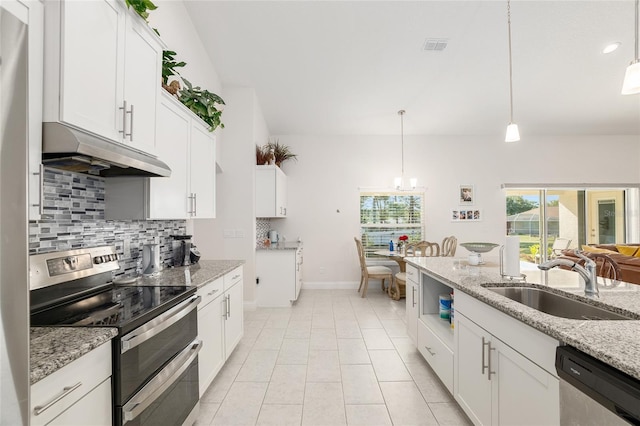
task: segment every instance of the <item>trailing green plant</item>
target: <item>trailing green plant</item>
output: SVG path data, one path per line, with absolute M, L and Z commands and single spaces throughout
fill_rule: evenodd
M 179 75 L 181 74 L 175 69 L 185 67 L 186 63 L 182 61 L 178 62 L 175 59 L 176 51 L 165 50 L 163 51 L 162 70 L 162 80 L 164 85 L 168 85 L 168 78 L 173 75 Z
M 125 0 L 127 7 L 133 8 L 134 11 L 146 21 L 148 22 L 149 11 L 157 9 L 157 6 L 150 0 Z
M 297 161 L 297 155 L 292 153 L 289 147 L 282 144 L 281 145 L 278 140 L 274 141 L 276 142 L 270 141 L 263 147 L 268 154 L 272 148 L 274 151 L 276 165 L 280 166 L 282 162 L 291 159 Z
M 187 107 L 210 126 L 209 131 L 212 132 L 218 127 L 225 128 L 221 120 L 222 109 L 215 105 L 226 105 L 221 97 L 205 89 L 201 89 L 198 85 L 194 87 L 187 79 L 181 78 L 186 86 L 180 90 L 179 100 Z

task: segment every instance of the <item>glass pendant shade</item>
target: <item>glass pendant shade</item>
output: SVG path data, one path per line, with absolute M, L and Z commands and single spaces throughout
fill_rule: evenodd
M 402 185 L 402 178 L 400 177 L 396 177 L 394 180 L 394 185 L 396 189 L 400 189 Z
M 410 178 L 410 185 L 411 189 L 415 189 L 417 185 L 417 178 Z
M 637 59 L 629 65 L 626 70 L 625 76 L 622 89 L 621 94 L 625 95 L 636 94 L 640 93 L 640 59 Z
M 519 130 L 518 129 L 518 125 L 514 123 L 510 123 L 507 128 L 506 133 L 505 142 L 515 142 L 520 140 Z

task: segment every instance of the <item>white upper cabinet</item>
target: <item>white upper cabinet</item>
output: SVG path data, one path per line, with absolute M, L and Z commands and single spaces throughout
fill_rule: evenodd
M 145 22 L 118 0 L 66 1 L 53 0 L 45 2 L 45 90 L 44 121 L 59 121 L 148 153 L 155 154 L 154 147 L 155 123 L 162 64 L 162 44 Z
M 158 135 L 157 148 L 159 157 L 165 161 L 172 171 L 169 178 L 154 178 L 149 180 L 150 198 L 150 207 L 149 218 L 188 218 L 188 194 L 189 148 L 188 141 L 190 129 L 190 118 L 186 112 L 176 107 L 170 102 L 163 100 L 158 110 L 158 122 L 157 129 Z
M 215 161 L 216 150 L 215 149 L 215 141 L 205 125 L 193 120 L 191 128 L 190 141 L 190 199 L 192 206 L 190 215 L 195 218 L 215 218 L 216 214 L 215 193 L 216 170 Z
M 172 172 L 170 177 L 143 178 L 139 177 L 111 177 L 105 181 L 106 204 L 105 209 L 105 218 L 111 220 L 182 219 L 215 218 L 216 210 L 215 200 L 216 168 L 216 142 L 214 134 L 208 131 L 208 127 L 179 101 L 167 93 L 162 93 L 158 109 L 158 116 L 156 146 L 158 155 L 165 160 Z
M 280 168 L 274 165 L 265 165 L 261 166 L 256 166 L 256 217 L 287 217 L 287 178 Z

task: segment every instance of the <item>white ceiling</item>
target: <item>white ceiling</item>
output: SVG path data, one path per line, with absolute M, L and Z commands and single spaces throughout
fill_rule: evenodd
M 507 1 L 291 1 L 186 1 L 187 9 L 224 85 L 254 87 L 272 134 L 398 134 L 401 128 L 397 110 L 406 109 L 405 134 L 436 135 L 490 135 L 502 138 L 509 119 L 507 16 Z M 620 96 L 625 68 L 633 58 L 634 0 L 610 1 L 530 1 L 512 0 L 514 118 L 524 139 L 527 135 L 640 134 L 640 95 Z M 449 46 L 440 53 L 422 51 L 426 38 L 447 38 Z M 619 50 L 607 55 L 601 53 L 602 47 L 613 41 L 623 42 Z

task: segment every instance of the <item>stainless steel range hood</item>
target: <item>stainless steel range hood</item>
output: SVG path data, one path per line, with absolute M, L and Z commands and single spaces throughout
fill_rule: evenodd
M 87 173 L 104 177 L 121 176 L 167 177 L 171 175 L 169 166 L 156 158 L 125 146 L 77 129 L 55 122 L 44 122 L 43 127 L 43 165 L 80 173 Z

